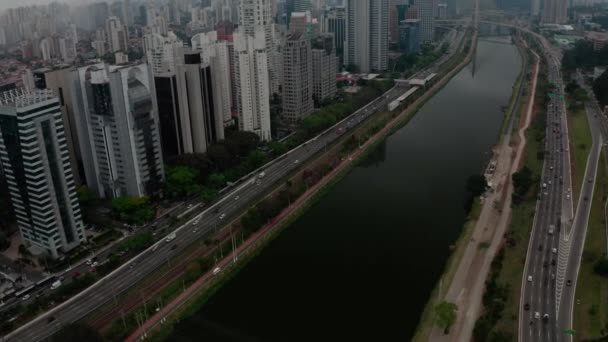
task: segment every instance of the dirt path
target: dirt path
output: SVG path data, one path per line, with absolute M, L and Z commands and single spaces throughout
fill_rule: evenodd
M 497 162 L 496 170 L 491 180 L 496 185 L 494 189 L 484 200 L 482 209 L 471 239 L 468 244 L 444 299 L 449 302 L 455 303 L 458 307 L 458 313 L 457 320 L 450 329 L 450 333 L 446 335 L 441 329 L 434 327 L 428 341 L 471 341 L 473 329 L 480 312 L 484 286 L 492 261 L 502 244 L 504 235 L 508 226 L 511 215 L 511 196 L 513 189 L 511 182 L 511 176 L 520 168 L 526 142 L 525 132 L 530 125 L 534 104 L 536 85 L 539 69 L 539 56 L 535 53 L 536 59 L 534 75 L 532 81 L 530 97 L 523 126 L 518 130 L 519 142 L 515 152 L 509 144 L 510 139 L 506 138 L 498 149 L 496 158 Z M 480 243 L 489 243 L 489 248 L 480 248 Z

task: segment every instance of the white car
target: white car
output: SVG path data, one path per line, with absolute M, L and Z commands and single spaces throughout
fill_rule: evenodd
M 552 253 L 557 254 L 557 248 L 552 248 Z
M 221 269 L 222 268 L 217 267 L 213 270 L 213 274 L 216 275 L 219 273 L 220 273 Z
M 22 297 L 22 301 L 25 301 L 29 299 L 30 297 L 29 293 L 28 295 L 27 293 L 26 295 Z
M 535 312 L 534 314 L 534 318 L 536 319 L 540 319 L 540 313 L 539 312 Z
M 219 217 L 220 220 L 223 220 L 224 219 L 226 215 L 225 214 L 221 214 Z
M 527 279 L 528 282 L 532 282 L 532 278 L 533 279 L 531 275 L 529 275 Z

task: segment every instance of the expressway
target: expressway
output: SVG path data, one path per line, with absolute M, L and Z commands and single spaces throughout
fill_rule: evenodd
M 570 256 L 567 260 L 565 267 L 566 286 L 563 290 L 559 312 L 559 326 L 562 330 L 573 328 L 573 313 L 577 280 L 584 248 L 588 222 L 592 204 L 593 194 L 595 186 L 597 170 L 601 151 L 603 145 L 601 141 L 608 141 L 608 119 L 603 115 L 592 91 L 578 76 L 578 82 L 587 92 L 590 98 L 585 104 L 585 109 L 592 137 L 593 142 L 584 175 L 584 180 L 581 185 L 581 191 L 575 216 L 574 218 L 570 235 L 566 237 L 569 244 Z M 571 334 L 567 340 L 572 340 Z
M 567 250 L 560 241 L 560 236 L 565 233 L 570 223 L 572 202 L 569 150 L 568 146 L 566 112 L 563 86 L 560 75 L 558 58 L 543 38 L 541 41 L 544 45 L 545 58 L 548 63 L 548 80 L 555 85 L 547 107 L 544 162 L 534 221 L 523 274 L 519 321 L 519 341 L 556 341 L 561 337 L 558 327 L 557 312 L 559 304 L 557 300 L 558 288 L 563 285 L 563 272 L 558 271 L 562 262 L 567 256 Z
M 244 211 L 261 195 L 271 190 L 276 184 L 309 159 L 332 143 L 345 133 L 355 128 L 375 113 L 384 110 L 388 103 L 400 96 L 408 89 L 404 86 L 397 85 L 384 94 L 323 133 L 284 155 L 259 172 L 265 172 L 264 177 L 253 176 L 200 214 L 194 217 L 175 231 L 177 237 L 168 243 L 163 238 L 146 250 L 100 280 L 82 292 L 5 336 L 3 341 L 34 341 L 41 340 L 51 335 L 62 326 L 78 320 L 131 287 L 175 256 L 188 246 L 217 230 Z

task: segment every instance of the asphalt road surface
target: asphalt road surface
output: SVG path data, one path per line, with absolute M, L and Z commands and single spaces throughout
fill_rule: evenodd
M 560 274 L 558 265 L 564 253 L 560 243 L 560 235 L 564 234 L 570 223 L 570 216 L 567 209 L 572 207 L 572 203 L 569 150 L 568 146 L 566 114 L 563 85 L 559 71 L 559 60 L 550 47 L 545 46 L 545 57 L 548 62 L 549 81 L 556 85 L 547 107 L 544 163 L 532 232 L 529 244 L 522 282 L 520 317 L 520 341 L 557 341 L 560 336 L 558 332 L 556 292 L 558 288 L 563 282 L 563 273 Z

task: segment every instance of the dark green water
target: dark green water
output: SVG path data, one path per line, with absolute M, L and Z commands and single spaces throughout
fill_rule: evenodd
M 521 65 L 515 46 L 480 41 L 477 53 L 477 69 L 474 78 L 469 67 L 464 69 L 411 120 L 409 124 L 391 136 L 345 178 L 323 199 L 272 243 L 233 280 L 222 289 L 194 316 L 179 324 L 169 341 L 408 341 L 413 335 L 421 312 L 442 272 L 451 244 L 458 238 L 464 219 L 465 180 L 482 169 L 497 138 L 503 115 L 500 108 L 507 104 Z

